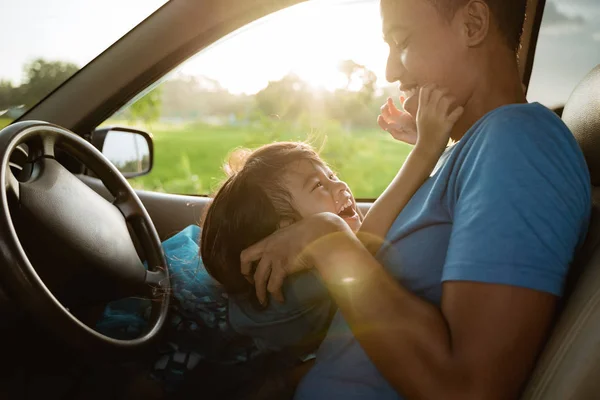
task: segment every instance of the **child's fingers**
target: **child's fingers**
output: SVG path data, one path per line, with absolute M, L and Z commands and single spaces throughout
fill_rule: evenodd
M 396 116 L 403 112 L 399 109 L 398 109 L 391 98 L 388 98 L 388 99 L 387 103 L 389 112 L 391 116 Z
M 432 91 L 430 99 L 430 103 L 433 105 L 439 105 L 440 100 L 445 96 L 446 96 L 449 91 L 445 88 L 437 88 L 433 90 Z
M 447 112 L 454 103 L 455 105 L 457 98 L 451 95 L 447 95 L 442 98 L 445 102 L 444 104 L 447 104 L 447 106 L 445 110 L 443 111 Z
M 412 126 L 415 124 L 415 120 L 413 116 L 406 112 L 401 111 L 399 116 L 396 120 L 397 124 L 401 126 Z
M 419 107 L 423 107 L 429 104 L 430 96 L 432 88 L 432 86 L 431 85 L 427 85 L 419 89 Z
M 387 101 L 386 103 L 383 104 L 380 108 L 380 112 L 383 114 L 386 109 L 387 111 L 388 105 Z
M 437 109 L 440 114 L 446 116 L 448 113 L 449 108 L 453 101 L 453 100 L 454 99 L 449 96 L 442 96 L 439 101 L 438 104 Z
M 387 108 L 383 110 L 381 114 L 382 116 L 388 124 L 394 123 L 393 122 L 393 118 L 391 114 L 390 113 L 389 108 L 388 110 Z
M 393 102 L 389 97 L 387 101 L 387 102 L 380 108 L 381 114 L 385 117 L 387 122 L 390 123 L 393 118 L 393 113 L 394 115 L 393 109 L 397 110 L 393 103 Z
M 462 106 L 458 106 L 450 113 L 448 117 L 448 121 L 453 124 L 455 124 L 464 112 L 464 108 Z
M 389 123 L 387 122 L 383 116 L 384 115 L 379 115 L 377 119 L 377 122 L 381 129 L 382 129 L 385 131 L 387 131 L 389 127 Z

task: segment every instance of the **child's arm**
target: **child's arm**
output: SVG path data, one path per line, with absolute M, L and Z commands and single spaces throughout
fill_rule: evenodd
M 462 107 L 457 107 L 450 113 L 449 108 L 453 101 L 441 90 L 426 86 L 419 91 L 419 108 L 417 113 L 416 124 L 418 134 L 416 144 L 401 169 L 390 184 L 369 210 L 358 233 L 373 255 L 381 246 L 383 239 L 393 222 L 415 193 L 430 175 L 449 140 L 450 131 L 462 113 Z

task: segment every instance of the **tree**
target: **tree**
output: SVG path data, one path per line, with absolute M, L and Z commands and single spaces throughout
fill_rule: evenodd
M 243 119 L 254 105 L 254 97 L 246 95 L 234 95 L 225 89 L 216 81 L 204 76 L 194 76 L 179 75 L 178 77 L 166 81 L 161 85 L 162 93 L 161 99 L 162 103 L 161 117 L 185 120 L 201 120 L 208 117 L 220 117 L 226 119 L 232 115 Z
M 345 60 L 339 63 L 338 69 L 346 76 L 346 85 L 345 89 L 348 91 L 353 91 L 361 93 L 360 97 L 363 101 L 366 104 L 373 100 L 376 88 L 377 77 L 375 73 L 367 68 L 363 65 L 359 64 L 352 60 Z
M 256 94 L 256 100 L 257 106 L 266 116 L 277 116 L 282 119 L 295 120 L 304 112 L 309 111 L 312 97 L 307 85 L 296 75 L 290 74 L 285 76 L 280 81 L 270 81 L 266 88 Z
M 374 120 L 372 106 L 375 99 L 376 85 L 377 79 L 376 74 L 363 65 L 359 64 L 352 60 L 346 60 L 339 63 L 338 70 L 346 76 L 346 83 L 345 88 L 336 90 L 331 97 L 329 103 L 328 112 L 330 116 L 340 121 L 348 129 L 357 126 L 372 126 Z
M 40 57 L 25 65 L 23 70 L 24 76 L 24 82 L 17 90 L 20 103 L 27 107 L 31 107 L 42 99 L 68 79 L 79 70 L 78 66 L 72 63 L 60 61 L 46 61 Z
M 5 109 L 19 105 L 15 89 L 10 81 L 0 80 L 0 111 L 5 110 Z
M 162 97 L 162 91 L 160 87 L 156 87 L 134 103 L 129 108 L 129 118 L 133 121 L 141 121 L 146 124 L 150 124 L 157 121 L 161 115 Z

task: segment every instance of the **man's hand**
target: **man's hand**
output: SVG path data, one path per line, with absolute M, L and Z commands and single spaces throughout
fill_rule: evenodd
M 268 291 L 277 301 L 284 302 L 282 288 L 284 279 L 291 274 L 312 268 L 313 263 L 311 250 L 320 244 L 319 241 L 331 233 L 346 229 L 351 230 L 339 216 L 329 213 L 323 213 L 311 216 L 284 228 L 280 229 L 269 236 L 246 249 L 240 254 L 241 271 L 248 281 L 255 284 L 257 298 L 261 304 L 266 304 Z

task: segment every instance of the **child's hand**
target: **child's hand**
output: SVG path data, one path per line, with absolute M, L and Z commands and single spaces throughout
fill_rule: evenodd
M 441 153 L 448 144 L 451 131 L 454 125 L 463 113 L 463 107 L 458 106 L 450 113 L 450 108 L 455 99 L 449 96 L 447 90 L 438 88 L 434 85 L 426 85 L 420 89 L 419 98 L 419 105 L 417 113 L 416 122 L 418 133 L 417 146 L 440 152 Z
M 379 126 L 384 130 L 388 132 L 396 139 L 412 145 L 416 144 L 417 140 L 417 128 L 415 120 L 410 114 L 397 108 L 391 98 L 388 98 L 386 103 L 381 108 L 381 113 L 378 117 L 377 121 Z M 403 98 L 401 97 L 401 103 L 403 102 Z

